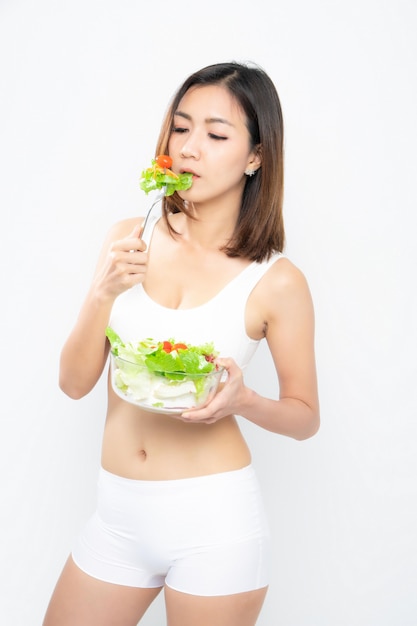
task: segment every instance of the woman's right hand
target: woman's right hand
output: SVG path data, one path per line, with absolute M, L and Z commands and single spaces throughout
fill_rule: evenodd
M 130 233 L 125 237 L 114 240 L 110 244 L 96 275 L 95 281 L 96 287 L 104 298 L 114 299 L 123 292 L 135 285 L 143 282 L 146 274 L 147 261 L 146 244 L 140 237 L 142 230 L 142 225 L 136 225 Z

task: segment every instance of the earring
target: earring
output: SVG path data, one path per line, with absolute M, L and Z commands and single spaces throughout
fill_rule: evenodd
M 256 174 L 257 170 L 256 169 L 254 170 L 248 169 L 243 173 L 249 177 L 251 177 Z

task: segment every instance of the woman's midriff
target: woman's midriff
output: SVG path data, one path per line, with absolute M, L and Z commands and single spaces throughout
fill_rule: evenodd
M 234 416 L 226 417 L 213 424 L 187 423 L 171 415 L 145 412 L 131 404 L 119 399 L 110 388 L 108 410 L 103 439 L 102 458 L 102 467 L 112 473 L 128 478 L 140 480 L 164 480 L 185 478 L 235 470 L 247 466 L 251 460 L 250 452 Z

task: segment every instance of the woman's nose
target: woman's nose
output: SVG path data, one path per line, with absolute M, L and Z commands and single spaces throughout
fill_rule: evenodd
M 180 151 L 180 156 L 186 158 L 193 158 L 198 159 L 200 155 L 200 152 L 196 142 L 195 138 L 188 137 L 186 143 L 185 141 Z

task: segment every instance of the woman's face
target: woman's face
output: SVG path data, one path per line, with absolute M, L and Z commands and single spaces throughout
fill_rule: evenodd
M 192 87 L 182 99 L 174 116 L 172 133 L 169 140 L 169 154 L 173 160 L 173 170 L 178 173 L 189 172 L 193 173 L 193 185 L 189 190 L 179 193 L 183 199 L 196 204 L 221 200 L 240 202 L 245 182 L 245 173 L 246 168 L 255 169 L 260 163 L 255 151 L 251 147 L 245 116 L 237 102 L 226 88 L 218 85 Z

